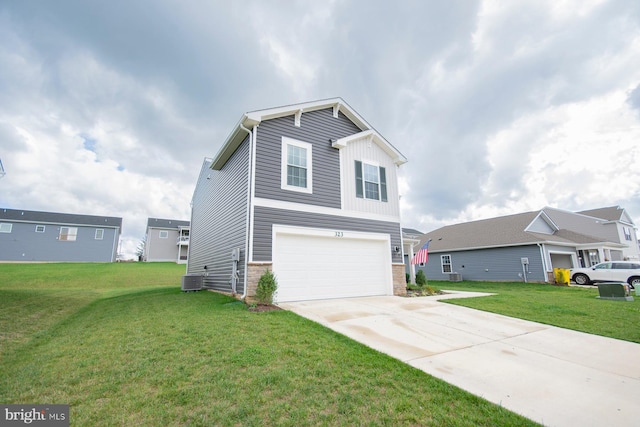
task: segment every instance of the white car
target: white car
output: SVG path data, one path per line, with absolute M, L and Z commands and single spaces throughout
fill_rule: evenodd
M 587 268 L 575 268 L 570 270 L 570 277 L 576 284 L 581 285 L 602 282 L 624 282 L 629 284 L 631 288 L 635 288 L 636 285 L 640 285 L 640 262 L 626 261 L 614 261 L 612 262 L 603 262 Z

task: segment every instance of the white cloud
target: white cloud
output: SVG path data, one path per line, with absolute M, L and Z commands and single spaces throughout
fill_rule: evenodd
M 535 209 L 548 205 L 577 210 L 619 203 L 640 221 L 640 180 L 637 172 L 640 119 L 640 2 L 594 0 L 402 2 L 265 2 L 184 1 L 177 10 L 172 2 L 138 0 L 118 6 L 60 0 L 54 3 L 6 2 L 0 6 L 0 155 L 8 174 L 0 182 L 0 205 L 14 208 L 120 216 L 124 218 L 123 250 L 132 252 L 144 233 L 147 217 L 189 219 L 189 202 L 203 157 L 214 155 L 243 112 L 340 95 L 407 157 L 410 162 L 401 168 L 402 225 L 426 231 L 449 223 Z

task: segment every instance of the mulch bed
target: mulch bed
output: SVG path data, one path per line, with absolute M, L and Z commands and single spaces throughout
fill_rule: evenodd
M 248 306 L 248 311 L 253 312 L 263 312 L 278 311 L 283 309 L 275 305 L 267 304 L 251 304 L 249 305 Z

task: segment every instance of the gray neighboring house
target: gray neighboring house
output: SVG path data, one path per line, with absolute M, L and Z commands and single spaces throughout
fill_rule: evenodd
M 0 212 L 0 261 L 21 262 L 112 262 L 116 261 L 122 225 L 122 218 L 114 217 L 7 209 L 2 208 Z
M 191 234 L 187 271 L 188 275 L 203 275 L 204 287 L 234 294 L 241 298 L 253 296 L 260 276 L 268 269 L 274 272 L 278 281 L 277 302 L 371 295 L 392 295 L 406 292 L 405 286 L 397 170 L 407 159 L 341 98 L 329 99 L 245 113 L 224 142 L 215 158 L 204 160 L 192 200 Z
M 175 262 L 179 264 L 187 264 L 188 251 L 190 236 L 190 225 L 189 221 L 155 218 L 148 218 L 143 255 L 143 261 L 150 262 Z
M 429 263 L 418 268 L 423 269 L 428 279 L 441 280 L 476 280 L 553 282 L 553 268 L 587 267 L 608 260 L 637 260 L 640 256 L 635 225 L 625 210 L 617 206 L 603 208 L 576 212 L 547 207 L 542 210 L 446 226 L 423 235 L 416 247 L 421 247 L 429 238 Z

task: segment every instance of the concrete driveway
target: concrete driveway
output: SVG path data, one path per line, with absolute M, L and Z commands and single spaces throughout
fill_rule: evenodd
M 437 297 L 406 298 L 386 296 L 282 303 L 281 307 L 326 326 L 353 339 L 497 404 L 547 426 L 640 426 L 640 345 L 442 303 L 440 299 L 488 295 L 477 293 L 457 292 Z

